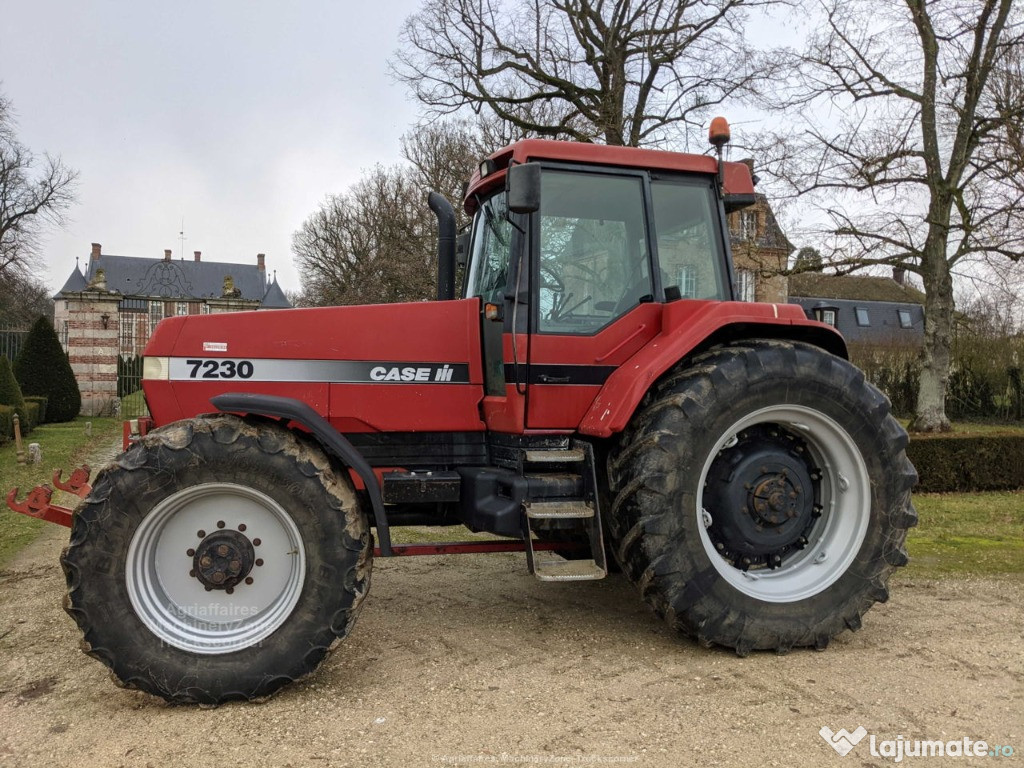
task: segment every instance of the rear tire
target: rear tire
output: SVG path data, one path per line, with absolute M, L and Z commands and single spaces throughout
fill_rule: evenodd
M 764 340 L 713 349 L 658 383 L 635 415 L 609 465 L 615 496 L 608 527 L 618 561 L 650 605 L 674 627 L 704 644 L 731 647 L 741 655 L 757 649 L 785 650 L 803 646 L 822 648 L 842 630 L 860 628 L 862 615 L 876 602 L 885 602 L 890 574 L 909 560 L 904 547 L 907 530 L 918 521 L 909 496 L 917 476 L 905 453 L 907 434 L 889 414 L 889 401 L 850 363 L 804 343 Z
M 261 698 L 314 670 L 335 642 L 347 635 L 369 586 L 373 540 L 346 476 L 336 473 L 323 453 L 280 426 L 252 424 L 225 414 L 179 422 L 149 433 L 100 474 L 75 516 L 70 543 L 62 557 L 68 588 L 65 607 L 84 633 L 84 651 L 108 666 L 120 682 L 176 702 L 219 704 L 227 700 Z

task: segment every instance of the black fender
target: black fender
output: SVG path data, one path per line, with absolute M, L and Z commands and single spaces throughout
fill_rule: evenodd
M 356 472 L 364 484 L 371 503 L 381 555 L 392 556 L 389 526 L 383 504 L 380 486 L 369 464 L 344 436 L 337 432 L 325 419 L 306 403 L 295 399 L 277 396 L 249 393 L 226 393 L 212 397 L 210 401 L 219 411 L 275 417 L 299 424 L 306 428 L 328 453 Z

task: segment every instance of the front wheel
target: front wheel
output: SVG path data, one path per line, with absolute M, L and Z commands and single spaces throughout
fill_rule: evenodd
M 67 609 L 84 633 L 87 652 L 109 666 L 121 682 L 177 702 L 220 703 L 227 700 L 260 698 L 315 669 L 335 641 L 347 635 L 369 583 L 373 547 L 368 527 L 346 478 L 334 471 L 324 454 L 280 426 L 252 425 L 227 415 L 180 422 L 150 433 L 101 474 L 75 517 L 70 544 L 62 558 L 68 584 Z
M 917 477 L 905 454 L 907 435 L 889 413 L 889 402 L 851 364 L 808 344 L 765 340 L 714 349 L 660 382 L 627 430 L 611 462 L 610 475 L 617 490 L 608 526 L 623 571 L 642 588 L 645 599 L 676 628 L 704 643 L 728 646 L 743 654 L 755 649 L 823 648 L 840 631 L 859 628 L 864 612 L 875 602 L 887 600 L 889 575 L 908 560 L 904 547 L 907 529 L 917 523 L 909 492 Z

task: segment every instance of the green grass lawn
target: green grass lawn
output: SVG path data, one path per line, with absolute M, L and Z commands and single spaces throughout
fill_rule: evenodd
M 901 571 L 904 576 L 934 578 L 971 575 L 1024 575 L 1024 491 L 968 494 L 922 494 L 913 496 L 921 523 L 908 534 L 908 550 L 911 556 L 910 565 Z
M 39 442 L 44 460 L 40 464 L 16 464 L 16 449 L 13 442 L 0 446 L 0 567 L 4 566 L 14 554 L 32 540 L 47 523 L 15 513 L 6 507 L 6 494 L 11 487 L 19 486 L 19 500 L 24 499 L 26 492 L 37 484 L 51 484 L 53 470 L 59 467 L 64 469 L 64 479 L 68 477 L 71 469 L 86 459 L 91 452 L 115 439 L 121 428 L 121 421 L 113 418 L 78 417 L 72 422 L 40 425 L 24 439 L 25 447 L 30 442 Z M 53 499 L 55 503 L 74 508 L 78 498 L 56 490 Z M 86 421 L 92 421 L 91 435 L 86 435 Z

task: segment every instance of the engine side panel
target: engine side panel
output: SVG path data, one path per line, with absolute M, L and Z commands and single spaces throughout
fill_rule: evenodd
M 169 379 L 142 382 L 157 425 L 213 410 L 209 398 L 227 392 L 255 392 L 294 398 L 307 403 L 340 432 L 484 430 L 478 406 L 483 396 L 477 299 L 454 301 L 251 312 L 173 318 L 161 322 L 144 355 L 169 358 Z

